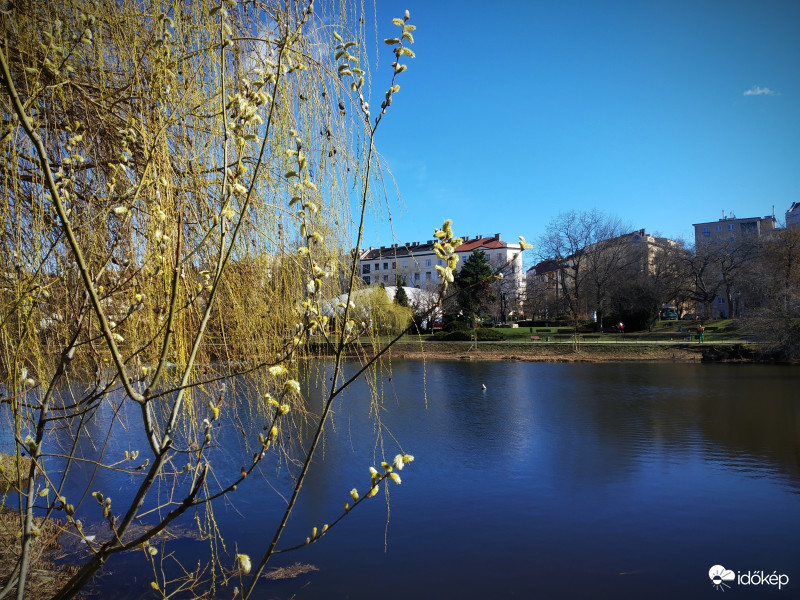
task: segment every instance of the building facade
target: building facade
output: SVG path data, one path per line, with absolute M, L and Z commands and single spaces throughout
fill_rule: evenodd
M 774 216 L 743 218 L 737 218 L 732 214 L 726 217 L 724 213 L 722 218 L 717 221 L 693 224 L 695 232 L 695 245 L 696 251 L 701 251 L 702 247 L 712 242 L 736 243 L 760 238 L 776 228 L 776 220 Z
M 785 222 L 786 228 L 800 228 L 800 202 L 794 202 L 789 209 L 785 214 Z
M 361 279 L 367 285 L 383 284 L 387 286 L 392 286 L 404 281 L 407 286 L 418 288 L 435 287 L 441 284 L 441 277 L 435 266 L 444 266 L 444 261 L 436 256 L 434 249 L 435 239 L 424 242 L 413 242 L 375 248 L 370 247 L 361 253 L 358 266 Z M 511 315 L 521 311 L 525 292 L 525 277 L 522 266 L 521 248 L 519 244 L 509 243 L 501 239 L 501 234 L 497 233 L 492 236 L 478 235 L 472 238 L 468 237 L 463 238 L 463 243 L 455 249 L 459 257 L 458 271 L 465 260 L 476 250 L 482 250 L 486 255 L 492 267 L 502 275 L 501 293 L 508 306 L 507 314 Z
M 644 228 L 629 233 L 596 242 L 582 248 L 574 254 L 560 259 L 547 259 L 528 269 L 526 276 L 527 294 L 526 314 L 530 318 L 546 320 L 561 316 L 570 310 L 568 299 L 573 301 L 572 309 L 578 318 L 595 319 L 603 307 L 593 305 L 590 288 L 603 278 L 607 286 L 619 280 L 641 274 L 654 275 L 659 267 L 657 263 L 659 255 L 668 250 L 679 248 L 680 244 L 671 239 L 650 235 Z
M 713 284 L 708 286 L 711 293 L 706 295 L 706 301 L 697 305 L 697 312 L 711 318 L 725 318 L 741 314 L 744 308 L 741 302 L 736 300 L 739 296 L 736 289 L 735 272 L 755 255 L 758 241 L 776 229 L 776 220 L 774 216 L 739 218 L 732 214 L 725 216 L 723 212 L 723 217 L 717 221 L 693 224 L 695 231 L 695 254 L 700 265 L 702 256 L 707 256 L 709 263 L 715 265 L 707 276 L 718 282 L 715 293 Z

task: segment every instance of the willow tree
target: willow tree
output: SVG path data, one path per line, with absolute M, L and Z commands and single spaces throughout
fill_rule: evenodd
M 341 303 L 335 320 L 328 321 L 322 301 L 353 290 L 364 215 L 378 167 L 372 139 L 399 88 L 397 78 L 406 68 L 413 36 L 408 14 L 393 21 L 397 36 L 386 40 L 391 53 L 378 84 L 371 83 L 365 57 L 367 19 L 360 3 L 267 0 L 211 2 L 118 0 L 8 3 L 0 15 L 3 27 L 0 82 L 2 86 L 0 332 L 4 449 L 14 455 L 14 484 L 4 503 L 14 507 L 19 534 L 12 570 L 0 593 L 22 599 L 48 523 L 60 534 L 80 538 L 90 552 L 54 598 L 77 595 L 105 563 L 120 553 L 141 548 L 155 562 L 159 551 L 152 541 L 191 509 L 213 537 L 213 505 L 246 483 L 266 454 L 280 449 L 296 460 L 285 512 L 266 534 L 260 559 L 244 554 L 210 556 L 212 576 L 239 578 L 246 599 L 274 552 L 298 496 L 336 395 L 380 358 L 386 347 L 373 346 L 358 373 L 346 380 L 340 369 L 343 352 L 358 340 L 350 300 Z M 237 418 L 231 387 L 247 373 L 248 418 L 262 424 L 264 433 L 243 443 L 254 451 L 252 461 L 233 473 L 219 469 L 213 461 L 217 420 Z M 327 341 L 332 351 L 331 379 L 320 413 L 309 413 L 296 367 L 311 334 Z M 117 414 L 127 408 L 144 444 L 117 457 L 107 447 L 110 430 L 91 440 L 94 453 L 76 455 L 102 409 Z M 76 461 L 128 473 L 135 484 L 113 496 L 89 481 L 72 481 Z M 349 511 L 374 494 L 412 457 L 401 453 L 371 473 L 366 494 L 353 493 Z M 152 587 L 164 595 L 182 588 L 202 592 L 193 576 L 169 584 L 155 567 Z M 311 442 L 299 448 L 293 430 L 306 426 Z M 87 536 L 84 523 L 101 520 L 102 534 Z M 455 246 L 449 228 L 439 236 L 448 249 Z M 360 212 L 350 216 L 353 198 Z M 311 544 L 328 533 L 313 533 Z

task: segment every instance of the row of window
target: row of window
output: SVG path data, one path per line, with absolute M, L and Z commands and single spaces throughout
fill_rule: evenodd
M 702 235 L 706 237 L 710 236 L 710 227 L 703 227 L 702 231 Z M 727 227 L 728 231 L 735 231 L 735 224 L 728 224 Z M 722 225 L 716 225 L 714 229 L 718 232 L 722 231 Z
M 370 284 L 373 280 L 371 275 L 362 275 L 362 279 L 366 284 Z M 429 271 L 425 273 L 425 281 L 431 281 L 433 278 L 433 273 Z M 419 272 L 415 272 L 413 278 L 414 282 L 421 282 L 421 275 Z M 381 279 L 385 282 L 389 281 L 389 275 L 383 275 Z M 381 280 L 379 275 L 375 275 L 374 281 L 377 282 Z M 364 272 L 370 272 L 368 270 Z
M 366 263 L 362 264 L 362 274 L 367 274 L 371 272 L 371 270 L 377 271 L 381 271 L 381 263 L 377 262 L 372 264 Z M 425 259 L 425 267 L 432 267 L 432 259 Z M 402 269 L 408 269 L 409 261 L 402 261 Z M 389 262 L 383 262 L 383 270 L 389 270 Z M 392 269 L 396 269 L 396 262 L 391 262 Z M 437 260 L 437 264 L 441 266 L 444 264 L 442 260 Z

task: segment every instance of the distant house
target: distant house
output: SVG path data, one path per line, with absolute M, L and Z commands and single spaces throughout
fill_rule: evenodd
M 794 202 L 789 209 L 785 214 L 785 223 L 787 228 L 800 228 L 800 202 Z

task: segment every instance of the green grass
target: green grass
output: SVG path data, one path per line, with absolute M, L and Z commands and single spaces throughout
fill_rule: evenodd
M 688 340 L 688 336 L 692 335 L 692 342 L 697 339 L 697 328 L 700 321 L 657 321 L 653 326 L 651 331 L 644 330 L 638 331 L 627 331 L 624 335 L 620 333 L 605 333 L 591 332 L 579 333 L 580 337 L 592 341 L 600 340 L 605 341 L 629 340 L 634 339 L 646 341 L 675 341 Z M 723 341 L 740 339 L 740 334 L 736 326 L 736 320 L 732 319 L 705 320 L 705 341 Z M 503 334 L 508 341 L 531 341 L 530 335 L 538 335 L 543 341 L 548 334 L 553 339 L 564 339 L 568 334 L 558 333 L 559 327 L 541 328 L 521 327 L 517 328 L 494 328 L 499 332 Z

